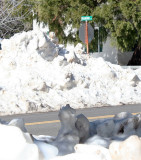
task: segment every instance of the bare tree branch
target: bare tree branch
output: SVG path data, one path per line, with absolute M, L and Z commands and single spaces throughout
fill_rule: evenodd
M 9 36 L 15 33 L 15 32 L 19 32 L 25 29 L 25 25 L 24 20 L 26 17 L 27 16 L 32 12 L 31 7 L 25 11 L 24 12 L 22 11 L 23 7 L 23 4 L 24 0 L 1 0 L 0 3 L 0 37 L 3 38 L 4 38 L 9 35 Z

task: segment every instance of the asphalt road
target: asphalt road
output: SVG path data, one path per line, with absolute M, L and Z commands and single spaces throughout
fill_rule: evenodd
M 0 116 L 0 119 L 5 121 L 9 121 L 15 118 L 23 118 L 25 122 L 26 127 L 29 133 L 36 135 L 49 135 L 56 136 L 60 127 L 60 124 L 58 118 L 58 111 L 54 112 L 40 113 L 22 114 L 16 115 Z M 118 113 L 123 112 L 137 113 L 141 112 L 141 104 L 138 104 L 134 105 L 128 105 L 116 106 L 102 107 L 94 108 L 80 109 L 76 110 L 76 113 L 77 115 L 81 113 L 88 117 L 89 121 L 94 121 L 95 119 L 104 118 L 109 118 L 113 116 Z

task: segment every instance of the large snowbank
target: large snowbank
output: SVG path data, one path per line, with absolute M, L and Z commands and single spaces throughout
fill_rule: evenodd
M 4 39 L 2 42 L 2 51 L 0 54 L 0 114 L 7 114 L 22 113 L 40 111 L 59 110 L 61 106 L 69 103 L 74 108 L 98 107 L 106 105 L 116 105 L 134 103 L 141 103 L 141 85 L 140 81 L 141 77 L 141 69 L 134 70 L 128 69 L 123 69 L 119 66 L 105 61 L 101 58 L 96 58 L 83 54 L 73 53 L 79 49 L 75 49 L 67 50 L 61 45 L 54 44 L 44 33 L 35 31 L 30 31 L 16 34 L 9 39 Z

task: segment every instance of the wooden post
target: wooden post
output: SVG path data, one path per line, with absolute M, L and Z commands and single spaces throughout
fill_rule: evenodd
M 88 24 L 86 20 L 85 29 L 85 41 L 87 48 L 87 54 L 89 54 L 89 50 L 88 39 Z

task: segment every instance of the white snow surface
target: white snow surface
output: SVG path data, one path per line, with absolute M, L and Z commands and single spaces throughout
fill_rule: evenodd
M 84 144 L 76 144 L 74 147 L 75 150 L 74 153 L 63 155 L 65 156 L 59 156 L 58 148 L 54 146 L 50 143 L 54 141 L 55 137 L 44 135 L 32 135 L 27 132 L 26 128 L 22 119 L 14 119 L 9 122 L 4 122 L 0 121 L 0 152 L 1 150 L 0 156 L 0 160 L 58 160 L 104 160 L 141 160 L 141 137 L 140 139 L 141 133 L 141 114 L 134 115 L 123 112 L 118 114 L 114 117 L 110 119 L 103 119 L 103 122 L 97 123 L 97 127 L 94 124 L 93 129 L 96 129 L 98 132 L 87 140 Z M 114 130 L 104 127 L 106 122 L 112 129 L 112 123 L 107 123 L 112 121 L 113 120 L 115 124 L 119 125 L 119 128 L 115 125 Z M 124 128 L 123 133 L 121 132 L 119 133 L 115 132 L 118 128 L 119 132 L 122 125 L 124 124 Z M 103 130 L 97 130 L 97 128 L 103 124 Z M 109 137 L 108 132 L 111 133 Z M 95 124 L 95 121 L 91 122 Z M 134 125 L 132 127 L 130 123 Z M 123 123 L 126 121 L 128 123 Z M 131 131 L 132 133 L 130 136 Z M 129 133 L 129 127 L 130 131 Z
M 130 104 L 141 103 L 141 85 L 140 81 L 141 77 L 141 69 L 134 70 L 130 69 L 122 69 L 119 65 L 115 65 L 108 62 L 101 58 L 94 58 L 91 56 L 84 54 L 78 54 L 76 49 L 66 50 L 63 45 L 54 44 L 44 33 L 36 30 L 37 31 L 32 31 L 15 34 L 14 36 L 9 39 L 4 39 L 2 42 L 2 50 L 0 53 L 0 115 L 33 112 L 45 112 L 53 110 L 58 110 L 64 105 L 68 104 L 75 109 L 80 108 L 101 107 L 99 106 L 113 105 Z

